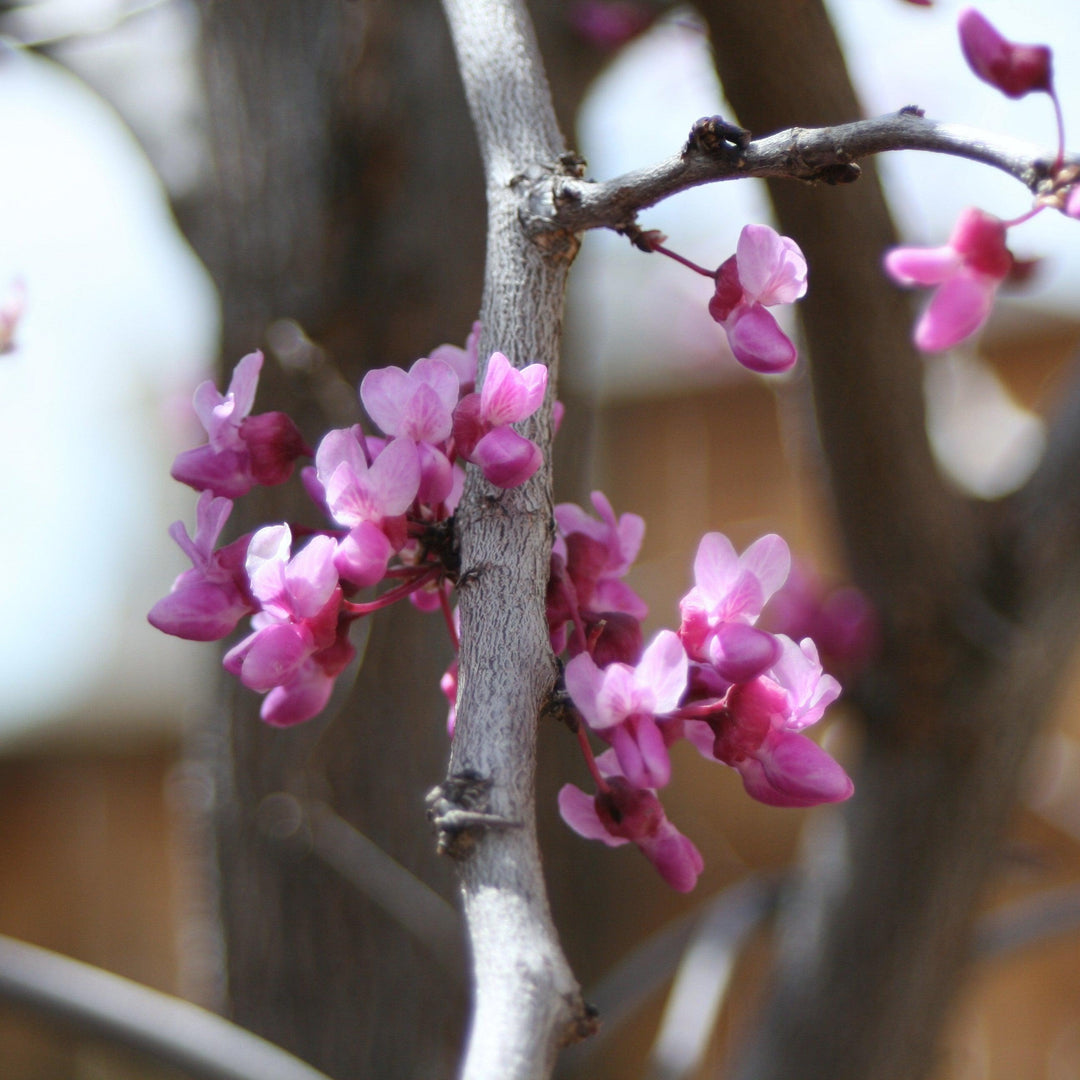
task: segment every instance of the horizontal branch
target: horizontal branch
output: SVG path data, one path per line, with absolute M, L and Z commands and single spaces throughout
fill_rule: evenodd
M 1034 194 L 1048 194 L 1061 180 L 1053 175 L 1054 151 L 961 125 L 941 123 L 926 118 L 915 109 L 826 128 L 790 128 L 756 140 L 748 133 L 715 117 L 697 121 L 681 154 L 602 183 L 561 175 L 537 189 L 526 226 L 533 235 L 557 231 L 579 232 L 594 228 L 624 228 L 633 223 L 637 212 L 692 187 L 719 181 L 750 177 L 778 177 L 833 184 L 851 182 L 859 177 L 859 158 L 894 150 L 918 150 L 964 157 L 999 169 L 1023 183 Z M 1066 161 L 1080 170 L 1080 158 L 1071 155 Z

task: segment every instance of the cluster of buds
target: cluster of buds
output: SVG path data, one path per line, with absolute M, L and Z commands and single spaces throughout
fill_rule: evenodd
M 1025 278 L 1028 265 L 1017 261 L 1007 247 L 1007 232 L 1050 206 L 1064 211 L 1069 217 L 1080 218 L 1080 169 L 1065 164 L 1064 127 L 1061 106 L 1054 87 L 1051 50 L 1046 46 L 1009 42 L 974 8 L 963 10 L 958 22 L 961 50 L 974 75 L 1014 100 L 1033 92 L 1045 93 L 1051 98 L 1057 122 L 1058 147 L 1048 180 L 1033 209 L 1015 220 L 1004 221 L 978 208 L 968 208 L 962 213 L 946 245 L 931 248 L 899 247 L 886 254 L 885 269 L 900 285 L 932 287 L 936 290 L 914 329 L 914 344 L 924 352 L 945 351 L 972 336 L 988 319 L 999 287 L 1008 280 Z
M 764 536 L 739 556 L 725 536 L 711 532 L 701 540 L 694 563 L 695 586 L 680 601 L 681 624 L 677 632 L 663 629 L 644 647 L 641 626 L 646 604 L 623 580 L 641 545 L 645 523 L 635 514 L 616 516 L 604 494 L 595 491 L 591 498 L 599 520 L 573 504 L 556 507 L 558 535 L 553 552 L 546 611 L 554 651 L 566 650 L 565 687 L 574 708 L 579 740 L 597 791 L 592 796 L 569 783 L 560 790 L 559 807 L 564 820 L 582 836 L 616 846 L 634 842 L 672 887 L 682 892 L 693 888 L 704 864 L 696 847 L 667 818 L 657 793 L 671 781 L 670 746 L 686 738 L 704 757 L 737 769 L 748 795 L 770 805 L 803 807 L 846 800 L 854 788 L 843 768 L 802 731 L 819 720 L 841 691 L 837 680 L 823 671 L 814 642 L 767 631 L 756 625 L 768 600 L 785 584 L 792 563 L 787 545 L 778 535 Z M 582 724 L 609 748 L 595 758 Z
M 224 666 L 246 686 L 265 695 L 260 716 L 269 723 L 283 727 L 313 718 L 327 705 L 335 680 L 355 656 L 348 632 L 354 621 L 406 597 L 423 610 L 442 611 L 452 628 L 449 595 L 454 573 L 452 552 L 447 552 L 448 525 L 464 485 L 463 461 L 474 462 L 492 484 L 506 489 L 524 483 L 542 463 L 539 448 L 508 426 L 535 413 L 547 389 L 547 369 L 538 363 L 516 371 L 501 353 L 491 356 L 481 391 L 476 392 L 478 326 L 464 348 L 444 345 L 406 370 L 392 367 L 369 372 L 360 386 L 360 400 L 383 435 L 367 436 L 359 425 L 326 433 L 301 475 L 306 490 L 331 523 L 321 531 L 276 524 L 216 547 L 235 500 L 257 486 L 287 481 L 299 456 L 312 456 L 294 423 L 282 412 L 251 415 L 263 358 L 257 351 L 239 361 L 225 395 L 208 380 L 196 390 L 194 404 L 209 442 L 177 456 L 172 476 L 201 492 L 194 538 L 179 521 L 169 531 L 193 564 L 149 613 L 150 623 L 167 633 L 197 641 L 222 640 L 249 614 L 253 631 L 225 655 Z M 355 602 L 357 591 L 393 582 L 375 601 Z M 294 532 L 309 537 L 294 554 Z

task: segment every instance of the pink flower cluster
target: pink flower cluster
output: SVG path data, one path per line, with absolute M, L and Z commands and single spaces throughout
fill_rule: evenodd
M 353 621 L 407 596 L 422 610 L 443 610 L 453 633 L 448 593 L 456 571 L 447 528 L 465 480 L 461 461 L 475 463 L 494 486 L 508 489 L 526 481 L 542 463 L 539 448 L 509 427 L 538 410 L 547 388 L 547 369 L 538 363 L 516 370 L 501 353 L 492 354 L 481 390 L 476 392 L 478 325 L 464 349 L 444 345 L 406 370 L 393 367 L 368 372 L 360 386 L 360 400 L 383 434 L 367 436 L 359 425 L 327 432 L 314 453 L 315 465 L 301 471 L 305 488 L 331 522 L 293 551 L 293 528 L 286 524 L 268 526 L 218 549 L 216 545 L 236 499 L 256 486 L 285 482 L 298 456 L 311 454 L 294 423 L 282 412 L 251 415 L 263 356 L 255 352 L 241 360 L 224 395 L 209 381 L 197 388 L 193 404 L 209 438 L 205 445 L 177 456 L 172 476 L 201 491 L 194 538 L 179 521 L 169 531 L 193 564 L 147 616 L 154 627 L 190 640 L 219 640 L 233 632 L 242 618 L 251 614 L 252 633 L 228 652 L 223 665 L 248 688 L 266 694 L 260 714 L 266 722 L 283 727 L 309 719 L 326 707 L 336 679 L 355 655 L 347 634 Z M 396 583 L 371 602 L 354 602 L 357 591 L 391 580 Z
M 558 801 L 563 819 L 582 836 L 614 846 L 634 842 L 675 890 L 692 889 L 703 866 L 699 850 L 668 821 L 657 793 L 671 781 L 670 746 L 684 737 L 705 757 L 737 769 L 750 796 L 776 806 L 808 806 L 847 799 L 854 788 L 844 769 L 802 731 L 819 720 L 841 689 L 835 679 L 823 672 L 814 643 L 767 632 L 755 625 L 767 601 L 786 581 L 791 563 L 787 545 L 777 535 L 764 536 L 739 556 L 725 536 L 710 532 L 700 542 L 694 565 L 695 586 L 680 601 L 682 619 L 679 631 L 661 630 L 644 649 L 640 621 L 647 612 L 644 603 L 623 580 L 641 545 L 644 523 L 634 514 L 616 517 L 607 499 L 597 491 L 591 498 L 599 520 L 574 505 L 559 505 L 547 606 L 553 650 L 571 654 L 565 669 L 565 687 L 582 721 L 609 749 L 594 759 L 583 731 L 578 734 L 597 789 L 592 796 L 570 783 L 562 788 Z
M 1061 108 L 1053 84 L 1051 51 L 1047 46 L 1013 43 L 1002 36 L 982 14 L 970 7 L 961 12 L 958 24 L 961 47 L 966 60 L 975 75 L 1011 98 L 1020 98 L 1031 92 L 1045 92 L 1052 100 L 1058 127 L 1058 149 L 1052 171 L 1055 175 L 1050 194 L 1040 196 L 1033 210 L 1012 221 L 1003 221 L 982 210 L 972 207 L 963 211 L 947 244 L 936 248 L 898 247 L 885 254 L 885 269 L 898 284 L 935 287 L 935 292 L 914 330 L 914 345 L 926 352 L 941 352 L 961 343 L 977 331 L 988 319 L 999 286 L 1021 269 L 1006 245 L 1007 231 L 1053 205 L 1069 216 L 1080 217 L 1080 184 L 1076 184 L 1076 170 L 1064 168 L 1064 127 Z

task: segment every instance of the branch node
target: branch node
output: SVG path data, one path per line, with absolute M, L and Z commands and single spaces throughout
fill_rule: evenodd
M 562 661 L 556 660 L 559 671 L 556 683 L 541 708 L 540 713 L 540 720 L 551 720 L 565 724 L 571 732 L 576 733 L 580 725 L 580 716 L 565 686 Z
M 702 117 L 694 123 L 681 153 L 684 159 L 697 153 L 713 156 L 731 157 L 734 150 L 740 158 L 752 140 L 751 132 L 718 116 Z
M 852 183 L 858 180 L 861 175 L 861 168 L 857 162 L 837 162 L 821 167 L 813 176 L 808 178 L 810 182 L 821 182 L 831 186 Z
M 437 832 L 437 853 L 459 860 L 467 858 L 472 852 L 483 833 L 490 829 L 520 828 L 523 824 L 489 812 L 490 797 L 493 781 L 471 770 L 466 770 L 460 773 L 452 774 L 441 784 L 433 788 L 426 796 L 427 817 Z
M 569 1003 L 573 1011 L 573 1016 L 566 1028 L 560 1042 L 560 1049 L 592 1037 L 600 1030 L 600 1018 L 599 1009 L 593 1004 L 579 998 L 575 999 L 571 998 Z

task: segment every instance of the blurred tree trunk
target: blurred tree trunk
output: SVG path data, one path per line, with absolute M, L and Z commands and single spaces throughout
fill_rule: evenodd
M 480 306 L 486 218 L 479 160 L 440 6 L 423 0 L 347 4 L 338 0 L 203 0 L 203 55 L 214 178 L 211 191 L 178 211 L 190 238 L 218 282 L 224 310 L 223 372 L 256 346 L 267 350 L 257 409 L 288 409 L 313 447 L 325 429 L 359 420 L 355 386 L 367 367 L 410 363 L 443 341 L 462 343 Z M 448 750 L 438 678 L 451 655 L 442 623 L 400 605 L 378 615 L 355 686 L 334 699 L 324 718 L 285 732 L 260 724 L 256 696 L 229 685 L 221 717 L 197 745 L 217 779 L 216 832 L 229 1009 L 234 1020 L 295 1052 L 338 1079 L 449 1076 L 455 1071 L 466 1004 L 465 969 L 452 978 L 393 920 L 311 854 L 294 814 L 305 799 L 322 800 L 456 906 L 451 868 L 435 857 L 422 797 L 444 775 Z M 555 0 L 537 4 L 541 40 L 562 58 L 551 73 L 564 124 L 603 58 L 569 35 Z M 313 515 L 297 484 L 255 492 L 238 506 L 238 529 Z M 294 320 L 316 349 L 283 320 Z
M 1074 568 L 1050 551 L 1059 541 L 1031 527 L 1031 506 L 1061 506 L 1063 488 L 1053 460 L 1024 492 L 994 511 L 966 502 L 943 484 L 931 460 L 923 419 L 921 359 L 910 344 L 910 302 L 879 271 L 883 251 L 897 241 L 874 169 L 864 163 L 863 179 L 845 188 L 810 187 L 784 180 L 769 184 L 780 229 L 801 244 L 810 267 L 808 296 L 799 306 L 808 351 L 818 430 L 843 543 L 857 583 L 871 596 L 883 618 L 884 650 L 879 663 L 851 694 L 865 718 L 865 746 L 853 798 L 809 844 L 800 882 L 785 910 L 774 991 L 736 1075 L 749 1080 L 915 1080 L 928 1074 L 969 954 L 971 924 L 1017 800 L 1022 764 L 1046 715 L 1076 632 Z M 760 136 L 790 126 L 824 125 L 857 118 L 859 106 L 821 0 L 710 0 L 704 4 L 724 88 L 741 124 Z M 1076 536 L 1075 509 L 1046 524 Z M 1066 455 L 1076 453 L 1067 421 L 1057 431 Z
M 478 159 L 439 6 L 419 1 L 369 5 L 291 0 L 236 0 L 203 5 L 203 55 L 215 179 L 211 196 L 188 217 L 189 235 L 219 284 L 224 310 L 223 369 L 257 346 L 268 350 L 257 409 L 287 409 L 313 447 L 326 429 L 359 420 L 355 386 L 366 368 L 409 362 L 443 341 L 463 342 L 479 304 L 485 215 Z M 464 1013 L 464 975 L 450 978 L 401 926 L 307 850 L 304 835 L 290 836 L 290 797 L 323 801 L 454 904 L 452 869 L 436 858 L 423 811 L 423 794 L 444 772 L 447 746 L 438 676 L 451 656 L 443 627 L 402 604 L 376 619 L 356 683 L 334 699 L 324 718 L 285 732 L 260 723 L 257 696 L 233 687 L 208 751 L 218 779 L 216 821 L 228 1002 L 234 1020 L 290 1049 L 336 1078 L 445 1076 L 454 1072 Z M 309 502 L 294 482 L 239 503 L 243 530 L 276 520 L 313 518 Z M 306 349 L 298 333 L 280 320 L 294 320 L 319 349 Z M 276 362 L 298 345 L 300 366 Z

